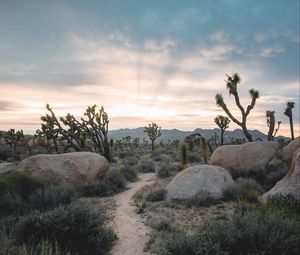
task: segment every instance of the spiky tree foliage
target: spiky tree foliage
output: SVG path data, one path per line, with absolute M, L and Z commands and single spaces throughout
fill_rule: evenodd
M 277 122 L 277 128 L 275 131 L 275 111 L 266 111 L 267 125 L 269 128 L 267 139 L 269 141 L 273 141 L 276 134 L 280 127 L 281 121 Z
M 288 102 L 284 114 L 289 117 L 290 127 L 291 133 L 291 137 L 293 141 L 294 139 L 294 135 L 293 122 L 293 118 L 292 109 L 294 108 L 294 104 L 296 103 L 292 102 Z
M 226 86 L 229 91 L 229 94 L 234 96 L 235 100 L 235 102 L 237 106 L 241 112 L 242 118 L 243 119 L 239 120 L 232 115 L 224 101 L 223 97 L 220 93 L 215 96 L 216 104 L 221 107 L 232 121 L 241 127 L 245 135 L 249 142 L 253 141 L 252 140 L 252 136 L 248 131 L 246 123 L 248 115 L 249 115 L 250 111 L 254 108 L 256 101 L 259 97 L 259 93 L 257 90 L 251 89 L 250 88 L 249 93 L 251 97 L 251 102 L 247 107 L 246 109 L 241 105 L 239 95 L 237 89 L 237 87 L 241 80 L 240 76 L 237 73 L 232 76 L 227 75 Z
M 7 144 L 12 147 L 16 153 L 16 148 L 18 143 L 21 143 L 28 151 L 29 155 L 31 155 L 31 150 L 29 145 L 28 144 L 27 140 L 25 138 L 23 130 L 15 131 L 15 129 L 9 129 L 3 136 L 3 137 L 6 143 Z
M 224 143 L 224 131 L 229 127 L 230 119 L 228 117 L 220 115 L 218 115 L 214 120 L 215 122 L 221 130 L 221 145 L 225 144 Z
M 161 136 L 161 127 L 159 126 L 155 123 L 150 123 L 152 124 L 148 124 L 148 126 L 145 126 L 144 131 L 145 132 L 147 133 L 149 138 L 151 140 L 151 144 L 152 150 L 153 152 L 155 148 L 154 145 L 155 140 L 160 136 Z
M 109 144 L 107 136 L 108 130 L 108 122 L 109 124 L 108 116 L 103 107 L 98 110 L 96 105 L 87 108 L 84 114 L 88 119 L 82 118 L 81 117 L 81 121 L 77 120 L 72 114 L 68 114 L 64 117 L 58 119 L 50 106 L 47 103 L 47 110 L 51 113 L 41 117 L 41 119 L 44 123 L 43 122 L 42 126 L 49 127 L 47 130 L 52 132 L 52 136 L 60 135 L 66 140 L 68 144 L 66 148 L 71 147 L 76 151 L 81 151 L 86 150 L 93 151 L 93 150 L 107 158 L 110 162 L 111 157 L 110 156 Z M 90 147 L 87 143 L 88 138 L 92 142 L 93 148 Z

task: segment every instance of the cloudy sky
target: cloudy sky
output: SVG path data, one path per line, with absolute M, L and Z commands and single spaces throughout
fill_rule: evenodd
M 267 132 L 265 110 L 276 110 L 276 121 L 281 120 L 283 124 L 279 133 L 289 135 L 288 118 L 282 114 L 288 101 L 295 101 L 294 119 L 297 135 L 299 135 L 299 0 L 167 0 L 108 0 L 30 1 L 0 0 L 0 130 L 14 128 L 32 132 L 40 127 L 40 116 L 46 113 L 45 104 L 49 103 L 59 116 L 70 112 L 80 116 L 87 106 L 92 104 L 103 105 L 110 116 L 110 129 L 145 126 L 149 122 L 155 121 L 165 128 L 176 128 L 186 130 L 192 130 L 196 128 L 215 128 L 214 117 L 224 112 L 216 106 L 214 98 L 216 93 L 222 93 L 226 103 L 238 118 L 239 114 L 225 87 L 226 74 L 239 73 L 242 79 L 239 90 L 242 103 L 246 106 L 251 102 L 247 91 L 251 88 L 259 89 L 261 96 L 249 117 L 249 128 Z M 232 122 L 229 129 L 238 128 Z

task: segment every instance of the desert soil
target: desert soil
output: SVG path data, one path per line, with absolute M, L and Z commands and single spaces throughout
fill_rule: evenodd
M 118 236 L 118 240 L 111 253 L 111 255 L 135 255 L 150 254 L 143 251 L 144 246 L 148 239 L 146 235 L 150 232 L 150 229 L 144 225 L 139 215 L 135 213 L 136 208 L 133 203 L 132 198 L 136 191 L 142 187 L 154 183 L 155 179 L 155 173 L 148 173 L 139 176 L 139 180 L 137 182 L 128 184 L 129 189 L 121 193 L 114 196 L 116 207 L 114 218 L 113 227 Z

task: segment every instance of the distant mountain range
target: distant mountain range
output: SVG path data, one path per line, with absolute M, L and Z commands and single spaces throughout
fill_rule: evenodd
M 216 132 L 219 137 L 220 135 L 220 129 L 214 128 L 216 129 L 204 129 L 198 128 L 193 131 L 184 131 L 176 129 L 161 129 L 161 136 L 156 140 L 158 141 L 179 140 L 183 140 L 187 136 L 194 133 L 199 133 L 207 139 L 212 137 Z M 144 131 L 144 127 L 138 127 L 140 128 L 128 129 L 128 128 L 116 130 L 112 130 L 108 132 L 108 137 L 114 139 L 119 139 L 128 136 L 130 136 L 134 138 L 138 138 L 142 141 L 144 138 L 148 140 L 148 136 Z M 230 138 L 241 138 L 239 139 L 245 138 L 243 131 L 240 129 L 236 129 L 232 131 L 225 131 L 224 138 L 225 142 L 230 140 Z M 253 140 L 258 139 L 267 140 L 267 135 L 257 130 L 251 130 L 249 131 L 253 138 Z M 275 140 L 277 140 L 280 138 L 289 139 L 285 137 L 276 137 Z

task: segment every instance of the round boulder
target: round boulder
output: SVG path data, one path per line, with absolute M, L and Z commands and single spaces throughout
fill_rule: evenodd
M 247 143 L 240 145 L 225 145 L 218 148 L 214 151 L 210 159 L 210 164 L 215 165 L 222 167 L 228 171 L 233 175 L 247 175 L 250 173 L 256 173 L 264 170 L 277 152 L 279 147 L 278 143 L 274 142 L 259 141 L 257 142 L 253 142 Z
M 219 198 L 223 196 L 223 191 L 228 185 L 233 184 L 233 180 L 230 174 L 226 170 L 222 168 L 217 166 L 205 165 L 195 165 L 187 168 L 178 174 L 176 176 L 170 184 L 166 188 L 167 191 L 166 196 L 166 201 L 192 199 L 198 192 L 204 192 L 208 194 L 213 198 Z
M 57 154 L 44 154 L 32 156 L 27 158 L 19 163 L 18 168 L 19 171 L 24 172 L 22 171 L 28 172 L 34 177 L 48 180 L 58 182 L 65 182 L 73 184 L 92 181 L 101 180 L 104 176 L 109 167 L 108 161 L 102 156 L 98 154 L 89 152 L 71 152 L 73 153 Z
M 292 141 L 287 145 L 283 148 L 282 153 L 282 158 L 284 162 L 290 164 L 292 161 L 293 156 L 295 152 L 299 147 L 300 149 L 300 137 L 297 137 L 296 139 Z
M 300 147 L 294 154 L 291 166 L 288 173 L 283 179 L 276 183 L 276 185 L 270 190 L 262 195 L 260 201 L 264 203 L 268 200 L 269 197 L 277 196 L 281 196 L 285 197 L 290 195 L 291 196 L 300 201 Z

